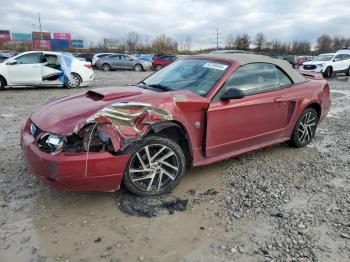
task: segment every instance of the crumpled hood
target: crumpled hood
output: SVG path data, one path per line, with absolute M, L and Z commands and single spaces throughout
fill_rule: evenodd
M 156 107 L 168 110 L 172 114 L 176 114 L 176 111 L 198 111 L 208 107 L 209 103 L 208 99 L 197 95 L 192 92 L 187 90 L 167 92 L 156 92 L 132 86 L 126 87 L 99 88 L 81 94 L 65 97 L 59 100 L 47 104 L 32 114 L 31 119 L 41 130 L 48 132 L 66 136 L 71 135 L 78 127 L 82 127 L 90 117 L 109 105 L 116 103 L 126 103 L 131 102 L 146 103 Z

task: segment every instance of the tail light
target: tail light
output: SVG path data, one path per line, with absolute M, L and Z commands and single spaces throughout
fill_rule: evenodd
M 92 68 L 91 64 L 84 64 L 84 66 L 90 69 Z

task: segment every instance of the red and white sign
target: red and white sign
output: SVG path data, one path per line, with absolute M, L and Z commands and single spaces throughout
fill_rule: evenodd
M 34 42 L 34 47 L 35 49 L 46 50 L 51 50 L 51 44 L 50 40 L 36 40 L 32 41 Z
M 7 34 L 0 34 L 0 39 L 3 40 L 10 41 L 11 39 L 11 35 Z
M 70 33 L 53 33 L 54 39 L 65 40 L 71 40 L 72 38 Z

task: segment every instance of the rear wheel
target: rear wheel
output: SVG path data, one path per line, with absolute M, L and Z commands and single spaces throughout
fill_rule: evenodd
M 350 76 L 350 65 L 346 72 L 346 76 Z
M 327 67 L 323 74 L 324 79 L 325 78 L 329 78 L 331 74 L 331 68 L 329 67 Z
M 5 88 L 6 84 L 6 82 L 4 78 L 0 76 L 0 90 L 3 90 Z
M 134 67 L 134 71 L 141 72 L 139 71 L 143 71 L 143 66 L 139 64 L 136 64 Z
M 315 134 L 318 121 L 318 115 L 315 109 L 311 108 L 308 108 L 302 113 L 297 122 L 293 131 L 292 137 L 290 141 L 293 146 L 298 147 L 303 147 L 310 143 L 310 142 L 313 138 Z
M 170 139 L 164 137 L 150 136 L 140 145 L 136 146 L 133 152 L 126 168 L 123 180 L 125 186 L 132 192 L 141 196 L 151 196 L 164 194 L 169 192 L 178 184 L 185 172 L 185 157 L 183 152 L 179 145 Z
M 79 75 L 72 73 L 69 79 L 67 79 L 66 83 L 66 87 L 69 88 L 77 88 L 79 87 L 81 83 L 81 79 Z
M 108 64 L 103 64 L 102 69 L 104 71 L 111 71 L 111 66 Z
M 158 71 L 162 69 L 163 67 L 161 65 L 157 65 L 155 68 L 156 71 Z

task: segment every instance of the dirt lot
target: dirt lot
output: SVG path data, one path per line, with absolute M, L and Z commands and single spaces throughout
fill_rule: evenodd
M 26 169 L 19 144 L 19 129 L 29 114 L 47 101 L 86 90 L 90 88 L 74 90 L 41 88 L 37 89 L 11 89 L 0 92 L 0 261 L 345 261 L 350 259 L 350 85 L 348 77 L 340 76 L 329 80 L 332 94 L 332 110 L 327 119 L 320 125 L 314 141 L 310 146 L 300 149 L 291 148 L 286 144 L 277 145 L 251 154 L 205 167 L 189 170 L 183 180 L 171 195 L 188 200 L 187 210 L 171 214 L 166 210 L 160 210 L 157 216 L 151 218 L 126 215 L 118 207 L 125 197 L 125 193 L 72 193 L 58 192 L 42 186 Z M 137 82 L 149 74 L 132 72 L 96 72 L 96 82 L 93 87 L 118 86 Z M 133 201 L 143 204 L 142 200 L 134 197 Z

